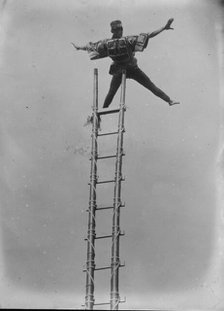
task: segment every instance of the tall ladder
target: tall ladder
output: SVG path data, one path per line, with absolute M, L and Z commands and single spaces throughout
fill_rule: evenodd
M 87 256 L 86 267 L 83 272 L 86 272 L 86 286 L 85 309 L 91 310 L 96 306 L 109 304 L 111 310 L 119 310 L 119 303 L 124 301 L 120 300 L 119 289 L 119 268 L 123 266 L 120 262 L 120 236 L 125 234 L 120 231 L 120 208 L 124 206 L 121 200 L 121 185 L 123 180 L 122 173 L 122 159 L 124 155 L 123 148 L 124 121 L 125 107 L 126 71 L 122 71 L 122 75 L 120 105 L 119 109 L 116 109 L 98 112 L 98 71 L 95 67 L 94 72 L 94 92 L 92 121 L 92 137 L 91 164 L 89 200 L 88 217 L 87 248 Z M 94 274 L 96 270 L 111 269 L 110 290 L 110 302 L 102 303 L 95 303 L 94 294 Z M 96 267 L 95 262 L 95 239 L 111 238 L 111 265 L 104 267 Z M 106 210 L 104 209 L 113 209 L 112 230 L 112 235 L 96 236 L 95 227 L 96 229 L 96 211 Z M 97 185 L 105 183 L 110 183 L 114 182 L 114 191 L 113 206 L 97 207 Z M 98 145 L 97 140 L 98 136 L 105 136 L 108 135 L 117 135 L 117 148 L 116 155 L 98 156 Z M 111 180 L 105 180 L 99 181 L 97 177 L 97 161 L 103 159 L 107 159 L 110 158 L 116 158 L 115 167 L 115 178 Z M 99 125 L 99 117 L 108 114 L 114 114 L 119 113 L 118 122 L 118 130 L 114 132 L 98 133 Z

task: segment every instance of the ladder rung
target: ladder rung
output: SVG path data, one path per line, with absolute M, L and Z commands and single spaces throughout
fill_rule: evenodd
M 111 266 L 107 266 L 103 267 L 99 267 L 94 269 L 95 271 L 98 270 L 102 270 L 111 269 Z M 86 272 L 87 270 L 88 269 L 84 269 L 83 272 Z
M 106 238 L 110 238 L 113 236 L 111 235 L 105 235 L 103 236 L 98 236 L 94 238 L 97 239 L 101 239 Z M 124 236 L 125 234 L 125 232 L 120 232 L 119 236 Z M 87 240 L 87 239 L 86 238 L 86 240 Z
M 112 158 L 116 158 L 116 155 L 110 155 L 106 156 L 100 156 L 96 158 L 98 159 L 105 159 Z
M 101 239 L 108 238 L 112 238 L 112 235 L 104 235 L 102 236 L 96 236 L 95 239 Z M 124 236 L 125 234 L 125 232 L 120 232 L 119 236 Z M 89 239 L 86 238 L 83 240 L 87 241 Z
M 102 270 L 111 269 L 111 266 L 104 266 L 106 267 L 100 267 L 94 269 L 96 270 Z
M 99 181 L 99 183 L 97 180 L 97 184 L 110 183 L 115 182 L 115 180 L 107 180 L 103 181 Z M 122 176 L 121 181 L 125 181 L 125 178 L 123 177 Z M 88 183 L 89 185 L 91 184 L 89 183 Z
M 106 235 L 104 236 L 96 236 L 95 239 L 99 239 L 108 238 L 112 237 L 112 235 Z M 86 238 L 83 240 L 87 241 L 89 239 Z
M 102 207 L 98 207 L 94 210 L 99 210 L 112 209 L 115 207 L 111 206 L 104 206 Z M 125 207 L 125 202 L 121 204 L 120 207 Z M 85 211 L 89 212 L 89 210 L 87 210 Z
M 94 303 L 94 306 L 106 305 L 110 305 L 110 302 L 104 302 L 100 303 Z M 126 298 L 122 299 L 124 300 L 119 300 L 119 303 L 125 303 L 126 302 Z M 83 307 L 85 307 L 85 304 L 80 305 Z
M 104 305 L 110 305 L 110 302 L 106 302 L 102 303 L 94 303 L 94 306 L 97 305 L 95 306 L 99 305 L 97 306 Z
M 119 109 L 115 109 L 111 110 L 103 110 L 96 113 L 99 115 L 103 115 L 117 113 L 121 110 Z
M 110 238 L 113 236 L 111 235 L 106 235 L 102 236 L 98 236 L 94 238 L 96 239 L 99 239 Z
M 106 266 L 104 267 L 100 267 L 93 269 L 96 271 L 104 270 L 111 269 L 111 266 Z M 120 264 L 119 267 L 125 267 L 125 264 Z M 83 272 L 86 272 L 87 270 L 88 269 L 83 269 Z
M 111 135 L 118 134 L 118 131 L 114 131 L 116 132 L 109 132 L 98 134 L 98 136 L 102 136 Z
M 106 302 L 102 303 L 94 303 L 94 306 L 106 305 L 110 305 L 110 302 Z M 85 304 L 80 305 L 83 307 L 85 307 Z M 122 300 L 122 302 L 123 302 L 123 301 Z
M 97 184 L 110 183 L 115 182 L 115 180 L 107 180 L 103 181 L 98 181 Z
M 102 156 L 97 157 L 97 159 L 103 159 L 112 158 L 116 158 L 117 156 L 117 154 L 114 155 Z M 121 155 L 121 156 L 125 156 L 125 155 L 124 151 Z
M 113 209 L 113 206 L 107 206 L 109 207 L 106 206 L 104 207 L 99 207 L 95 209 L 98 210 L 102 210 L 109 209 Z

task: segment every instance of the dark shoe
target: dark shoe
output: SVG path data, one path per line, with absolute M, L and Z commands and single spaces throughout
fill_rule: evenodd
M 180 104 L 180 102 L 175 101 L 171 100 L 168 104 L 170 105 L 168 106 L 177 105 L 175 104 Z

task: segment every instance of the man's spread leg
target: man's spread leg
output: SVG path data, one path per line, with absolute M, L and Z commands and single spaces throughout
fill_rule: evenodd
M 113 76 L 111 82 L 109 91 L 105 99 L 104 103 L 103 108 L 108 108 L 111 103 L 118 89 L 121 84 L 122 76 L 122 74 L 116 74 L 114 75 Z
M 133 70 L 130 77 L 135 80 L 148 89 L 154 94 L 159 97 L 165 101 L 169 103 L 170 106 L 176 104 L 177 102 L 172 101 L 169 96 L 156 86 L 149 78 L 140 68 L 135 68 L 137 69 Z

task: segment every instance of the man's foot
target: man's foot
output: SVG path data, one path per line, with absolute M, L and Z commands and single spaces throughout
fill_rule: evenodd
M 175 104 L 180 104 L 180 102 L 175 101 L 171 100 L 168 104 L 170 105 L 168 106 L 177 105 Z

